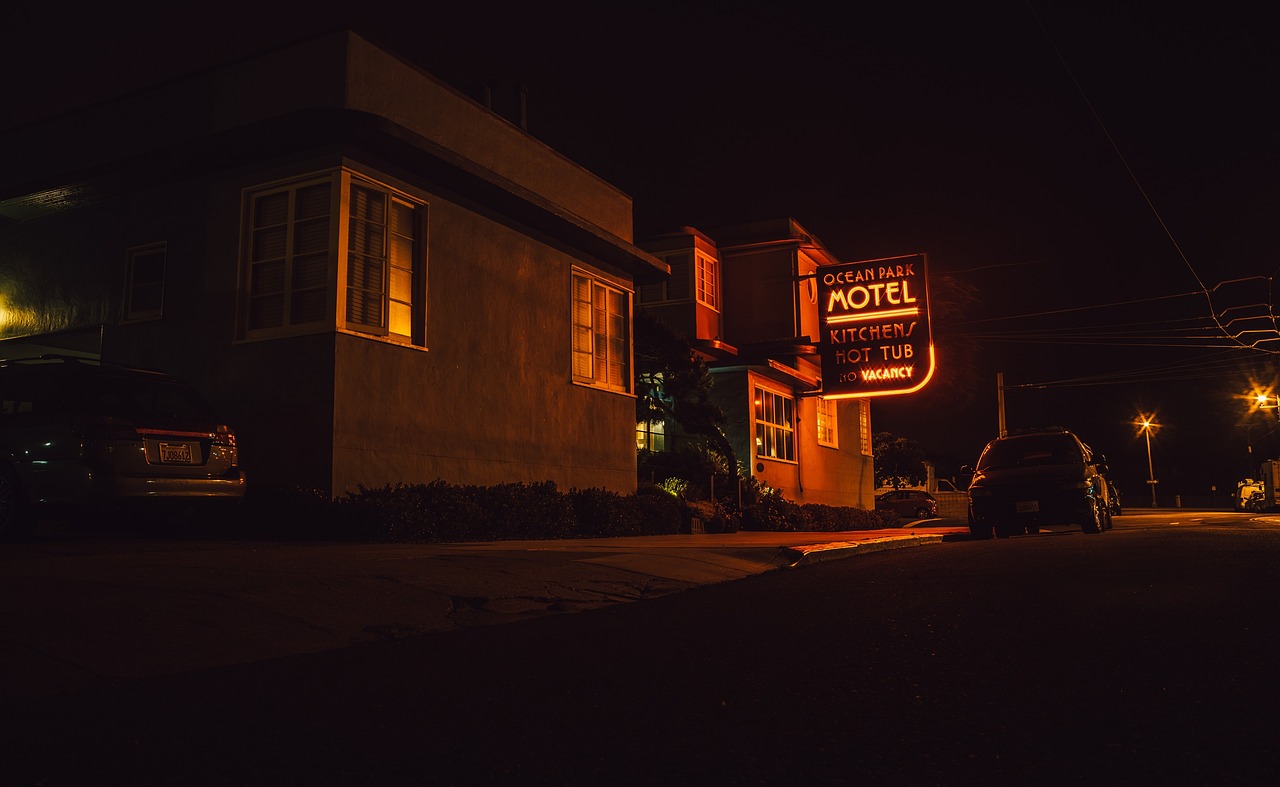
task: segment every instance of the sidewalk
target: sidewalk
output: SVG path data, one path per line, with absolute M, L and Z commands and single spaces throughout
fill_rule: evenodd
M 9 678 L 0 683 L 0 698 L 43 695 L 96 685 L 353 646 L 363 643 L 516 621 L 658 597 L 705 585 L 882 550 L 927 545 L 968 536 L 957 520 L 929 520 L 898 529 L 836 533 L 746 533 L 599 539 L 441 544 L 324 544 L 261 542 L 52 540 L 10 545 L 0 552 L 0 588 L 9 601 L 0 612 L 0 669 Z

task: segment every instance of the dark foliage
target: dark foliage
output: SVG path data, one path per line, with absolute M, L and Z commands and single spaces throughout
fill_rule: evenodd
M 297 489 L 256 492 L 244 501 L 233 517 L 219 516 L 215 521 L 223 532 L 252 537 L 297 540 L 334 540 L 364 542 L 449 543 L 472 541 L 536 540 L 657 535 L 688 533 L 697 526 L 707 533 L 728 533 L 739 529 L 763 531 L 838 531 L 897 527 L 880 512 L 812 504 L 798 505 L 772 490 L 752 490 L 743 512 L 724 502 L 686 500 L 647 483 L 629 496 L 598 488 L 559 491 L 553 482 L 504 484 L 493 486 L 462 486 L 436 481 L 426 484 L 401 484 L 360 490 L 331 500 L 315 490 Z

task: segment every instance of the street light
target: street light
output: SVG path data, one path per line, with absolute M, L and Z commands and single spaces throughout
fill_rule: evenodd
M 1152 431 L 1160 426 L 1154 422 L 1154 415 L 1139 414 L 1139 419 L 1137 423 L 1144 434 L 1146 439 L 1146 445 L 1148 457 L 1149 479 L 1147 483 L 1150 485 L 1152 498 L 1151 507 L 1153 508 L 1157 507 L 1156 488 L 1157 481 L 1154 477 L 1151 448 L 1150 436 Z
M 1272 396 L 1266 393 L 1256 393 L 1255 400 L 1257 409 L 1272 409 L 1276 411 L 1276 418 L 1280 422 L 1280 395 Z M 1276 405 L 1268 404 L 1273 397 L 1276 401 Z

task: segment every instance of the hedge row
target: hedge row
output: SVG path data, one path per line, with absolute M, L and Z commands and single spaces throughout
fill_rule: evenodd
M 698 527 L 710 533 L 739 530 L 834 532 L 898 527 L 902 521 L 889 512 L 811 504 L 799 505 L 774 493 L 762 495 L 739 511 L 711 501 L 687 501 L 653 485 L 644 485 L 633 494 L 625 495 L 597 488 L 560 491 L 553 482 L 468 486 L 437 481 L 426 484 L 398 484 L 375 489 L 363 488 L 335 499 L 305 489 L 250 494 L 237 518 L 242 526 L 262 536 L 298 539 L 327 539 L 378 542 L 436 543 L 472 541 L 535 540 L 654 535 L 688 533 Z

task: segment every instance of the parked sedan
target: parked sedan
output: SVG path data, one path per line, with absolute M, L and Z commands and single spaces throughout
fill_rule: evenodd
M 875 505 L 876 510 L 890 510 L 904 518 L 913 518 L 920 519 L 935 518 L 938 514 L 938 504 L 936 499 L 928 492 L 917 490 L 894 490 L 882 494 L 876 498 Z
M 235 433 L 194 389 L 181 380 L 159 373 L 63 355 L 0 361 L 0 540 L 25 536 L 39 518 L 57 512 L 182 502 L 206 506 L 221 501 L 239 501 L 245 493 L 246 476 L 239 466 Z

